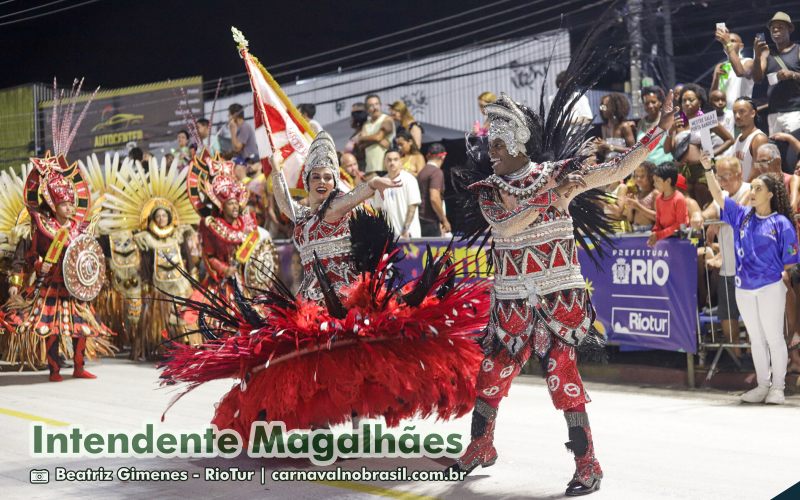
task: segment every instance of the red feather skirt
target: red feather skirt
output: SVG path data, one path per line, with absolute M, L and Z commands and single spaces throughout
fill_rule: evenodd
M 206 381 L 233 377 L 239 381 L 218 405 L 213 421 L 219 428 L 236 430 L 245 440 L 249 437 L 251 424 L 258 421 L 283 421 L 288 429 L 317 427 L 347 422 L 354 415 L 369 418 L 384 417 L 388 425 L 397 427 L 404 418 L 436 416 L 440 419 L 458 418 L 469 412 L 474 405 L 476 376 L 483 354 L 475 338 L 487 324 L 489 311 L 488 280 L 463 281 L 441 299 L 431 294 L 417 307 L 412 308 L 384 290 L 377 290 L 367 276 L 342 293 L 348 312 L 343 320 L 331 317 L 324 305 L 298 299 L 296 308 L 267 307 L 267 326 L 253 332 L 243 319 L 239 335 L 209 342 L 199 347 L 173 345 L 161 376 L 165 383 L 187 383 L 188 387 L 179 397 Z

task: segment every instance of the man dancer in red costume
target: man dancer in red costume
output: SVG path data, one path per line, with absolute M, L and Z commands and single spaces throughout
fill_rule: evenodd
M 589 494 L 599 488 L 602 471 L 596 458 L 585 405 L 590 400 L 584 389 L 576 363 L 576 349 L 598 343 L 591 328 L 594 316 L 579 265 L 573 219 L 569 210 L 570 202 L 583 191 L 626 178 L 643 161 L 673 120 L 671 96 L 665 100 L 661 121 L 627 152 L 608 163 L 589 165 L 582 158 L 559 159 L 559 153 L 548 138 L 548 127 L 554 120 L 544 122 L 531 110 L 502 95 L 498 101 L 485 107 L 490 123 L 488 138 L 489 157 L 494 173 L 470 187 L 493 234 L 492 260 L 495 268 L 491 318 L 482 342 L 486 356 L 482 363 L 477 382 L 478 397 L 473 414 L 471 443 L 464 454 L 451 468 L 469 472 L 480 465 L 486 467 L 494 464 L 498 456 L 493 444 L 494 427 L 500 401 L 507 393 L 512 382 L 533 352 L 541 360 L 553 405 L 564 412 L 570 440 L 565 444 L 575 455 L 576 471 L 566 490 L 568 496 Z M 558 161 L 541 161 L 553 157 Z

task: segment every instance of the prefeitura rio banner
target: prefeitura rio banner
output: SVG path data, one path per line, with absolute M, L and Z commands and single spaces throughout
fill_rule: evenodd
M 89 108 L 85 119 L 80 126 L 70 151 L 70 161 L 95 153 L 108 152 L 126 154 L 129 146 L 137 146 L 158 156 L 171 153 L 175 145 L 177 131 L 187 128 L 181 108 L 190 110 L 198 120 L 203 117 L 202 76 L 108 90 L 101 88 Z M 46 146 L 52 144 L 50 123 L 54 101 L 46 101 L 39 104 L 39 111 Z M 84 89 L 85 93 L 78 99 L 78 103 L 84 103 L 91 93 L 90 89 Z
M 606 247 L 606 255 L 597 267 L 582 251 L 579 257 L 598 319 L 604 327 L 610 341 L 629 347 L 682 351 L 693 353 L 697 351 L 696 337 L 697 311 L 697 265 L 696 248 L 688 241 L 671 238 L 659 241 L 653 249 L 646 246 L 647 237 L 622 237 L 614 240 L 615 248 Z

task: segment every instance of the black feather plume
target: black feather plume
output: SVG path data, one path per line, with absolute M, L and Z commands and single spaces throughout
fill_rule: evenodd
M 599 266 L 600 262 L 599 257 L 604 256 L 602 241 L 611 246 L 615 243 L 611 237 L 614 231 L 611 220 L 604 212 L 602 208 L 602 201 L 605 193 L 598 189 L 593 189 L 583 193 L 572 200 L 569 206 L 569 211 L 573 220 L 575 241 L 583 247 L 594 264 Z
M 249 326 L 250 324 L 255 329 L 263 327 L 266 323 L 259 313 L 255 309 L 251 301 L 246 298 L 239 288 L 236 278 L 232 276 L 229 278 L 232 282 L 233 286 L 233 298 L 238 310 Z
M 403 257 L 402 252 L 395 252 L 399 248 L 392 228 L 384 212 L 380 211 L 374 213 L 359 206 L 352 214 L 349 223 L 351 238 L 351 258 L 358 273 L 372 272 L 377 268 L 384 255 L 391 255 L 393 264 L 399 262 Z
M 326 274 L 325 270 L 315 251 L 314 254 L 314 261 L 312 265 L 313 271 L 316 277 L 321 291 L 323 295 L 326 306 L 330 314 L 334 317 L 339 319 L 343 319 L 347 316 L 347 311 L 338 296 L 332 284 Z
M 488 138 L 484 136 L 467 135 L 465 143 L 467 154 L 466 163 L 462 166 L 456 166 L 451 169 L 451 176 L 454 192 L 452 199 L 448 203 L 459 208 L 462 219 L 456 232 L 462 241 L 466 240 L 472 246 L 477 240 L 481 239 L 481 248 L 485 243 L 490 233 L 490 226 L 481 213 L 477 194 L 468 189 L 470 185 L 483 180 L 493 174 L 488 151 Z
M 556 94 L 546 118 L 539 141 L 541 145 L 541 156 L 531 158 L 535 161 L 562 160 L 572 158 L 570 169 L 577 170 L 585 158 L 578 158 L 580 149 L 590 128 L 590 125 L 578 126 L 571 124 L 572 113 L 579 99 L 603 77 L 624 52 L 623 42 L 627 39 L 623 31 L 625 25 L 613 4 L 592 28 L 572 56 L 561 85 Z M 595 254 L 602 255 L 601 241 L 611 242 L 610 236 L 614 229 L 598 200 L 599 190 L 590 190 L 577 196 L 569 205 L 569 211 L 574 223 L 575 238 L 597 265 Z M 542 84 L 539 106 L 539 116 L 545 116 L 544 94 L 546 89 Z

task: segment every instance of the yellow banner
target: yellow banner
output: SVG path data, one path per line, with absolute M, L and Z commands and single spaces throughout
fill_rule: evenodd
M 63 227 L 58 230 L 54 237 L 54 238 L 49 247 L 45 257 L 45 262 L 52 264 L 57 263 L 66 245 L 69 238 L 69 228 Z
M 259 240 L 259 235 L 258 230 L 253 230 L 242 243 L 237 250 L 235 255 L 235 259 L 241 263 L 245 263 L 249 259 L 255 248 Z

